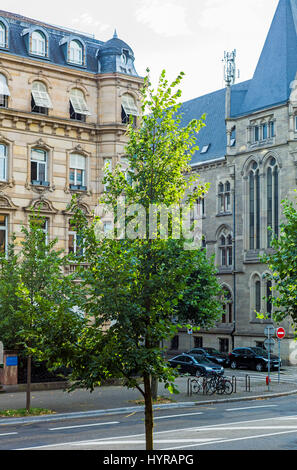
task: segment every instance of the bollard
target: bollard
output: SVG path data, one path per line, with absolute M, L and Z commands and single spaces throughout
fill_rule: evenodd
M 233 393 L 237 393 L 237 381 L 236 376 L 232 376 L 232 381 Z

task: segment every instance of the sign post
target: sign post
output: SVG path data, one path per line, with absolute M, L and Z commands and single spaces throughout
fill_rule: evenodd
M 190 351 L 192 348 L 192 340 L 193 330 L 191 325 L 189 329 L 188 328 L 188 333 L 190 340 Z
M 278 375 L 278 384 L 280 384 L 280 370 L 281 354 L 280 350 L 281 350 L 280 346 L 281 342 L 281 338 L 282 340 L 285 336 L 285 332 L 284 328 L 281 327 L 277 329 L 277 334 L 278 340 L 279 358 Z
M 3 344 L 0 340 L 0 365 L 3 365 L 4 363 L 4 349 Z
M 273 326 L 267 326 L 264 331 L 265 337 L 266 335 L 268 339 L 264 342 L 265 347 L 268 352 L 268 384 L 267 382 L 268 388 L 268 392 L 270 389 L 270 357 L 271 353 L 273 350 L 275 342 L 272 337 L 275 333 L 275 330 Z

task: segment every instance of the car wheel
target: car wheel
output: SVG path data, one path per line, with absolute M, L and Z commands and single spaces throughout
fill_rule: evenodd
M 255 369 L 257 370 L 255 371 L 262 372 L 263 370 L 263 365 L 261 363 L 257 363 Z
M 232 360 L 234 361 L 231 361 L 230 366 L 230 368 L 234 370 L 235 369 L 237 368 L 237 364 L 236 361 Z

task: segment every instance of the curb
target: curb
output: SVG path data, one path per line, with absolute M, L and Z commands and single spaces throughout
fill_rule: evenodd
M 63 413 L 54 415 L 45 415 L 36 417 L 20 418 L 0 419 L 0 425 L 23 424 L 30 424 L 71 419 L 75 419 L 93 417 L 98 417 L 119 414 L 143 412 L 145 408 L 144 406 L 138 406 L 136 407 L 130 407 L 99 410 L 80 412 Z M 186 408 L 204 405 L 236 402 L 245 401 L 250 401 L 274 398 L 293 395 L 297 394 L 297 390 L 292 391 L 266 395 L 262 395 L 247 397 L 230 398 L 214 400 L 209 400 L 198 402 L 182 402 L 174 404 L 167 404 L 153 405 L 153 410 L 168 409 Z

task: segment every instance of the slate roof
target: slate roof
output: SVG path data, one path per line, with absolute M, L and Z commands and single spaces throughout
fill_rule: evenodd
M 106 42 L 98 40 L 94 36 L 53 25 L 48 24 L 34 19 L 27 18 L 23 16 L 5 11 L 0 10 L 0 16 L 8 26 L 9 32 L 8 45 L 8 49 L 0 48 L 1 53 L 11 54 L 32 59 L 41 62 L 53 63 L 53 64 L 71 68 L 84 70 L 91 73 L 108 73 L 119 72 L 138 76 L 133 64 L 134 58 L 132 49 L 125 43 L 119 39 L 113 38 Z M 49 58 L 35 57 L 29 54 L 24 36 L 22 34 L 26 28 L 33 28 L 40 27 L 40 30 L 45 32 L 48 38 L 49 50 Z M 118 46 L 113 54 L 122 54 L 121 46 L 128 50 L 131 61 L 129 67 L 126 72 L 118 67 L 116 60 L 109 60 L 108 66 L 102 67 L 98 60 L 98 56 L 100 49 L 111 43 Z M 69 64 L 66 59 L 61 44 L 64 40 L 71 38 L 79 39 L 85 47 L 85 64 L 80 66 L 78 65 Z
M 290 85 L 295 78 L 297 70 L 297 0 L 280 0 L 274 17 L 256 69 L 252 79 L 232 86 L 231 91 L 231 118 L 252 114 L 254 112 L 270 108 L 279 104 L 286 103 L 289 99 L 291 90 Z M 180 111 L 184 114 L 181 125 L 185 125 L 193 119 L 198 119 L 206 112 L 206 127 L 201 130 L 198 136 L 199 151 L 193 156 L 192 164 L 202 163 L 225 157 L 226 152 L 225 100 L 226 88 L 183 103 Z M 201 153 L 203 147 L 211 144 L 207 153 Z

